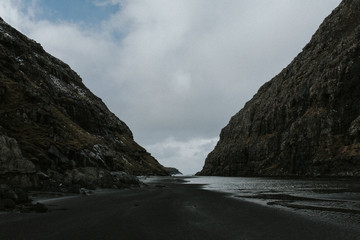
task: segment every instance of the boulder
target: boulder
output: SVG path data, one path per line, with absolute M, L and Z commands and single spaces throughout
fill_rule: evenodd
M 40 213 L 44 213 L 48 211 L 48 210 L 47 206 L 41 203 L 36 203 L 33 207 L 34 211 Z
M 16 140 L 5 135 L 0 135 L 0 174 L 16 173 L 23 174 L 31 174 L 36 172 L 35 165 L 30 161 L 24 158 Z

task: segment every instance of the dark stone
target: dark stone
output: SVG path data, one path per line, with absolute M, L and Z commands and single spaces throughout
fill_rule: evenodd
M 47 206 L 41 203 L 36 203 L 34 206 L 34 210 L 39 213 L 44 213 L 48 211 L 48 210 Z
M 166 167 L 166 169 L 170 176 L 171 175 L 182 175 L 182 174 L 178 169 L 170 167 Z
M 42 180 L 48 180 L 50 177 L 46 174 L 40 171 L 36 173 L 39 179 Z
M 249 102 L 236 114 L 232 117 L 228 125 L 222 129 L 219 142 L 215 148 L 207 157 L 203 169 L 198 175 L 254 176 L 360 176 L 360 161 L 355 160 L 360 156 L 360 24 L 360 2 L 356 0 L 344 0 L 325 20 L 301 53 L 284 69 L 270 81 L 264 84 Z
M 16 189 L 15 190 L 15 191 L 17 195 L 16 203 L 19 204 L 31 202 L 31 199 L 29 197 L 27 192 L 22 189 L 18 188 Z
M 4 199 L 3 202 L 4 208 L 7 209 L 14 209 L 16 208 L 16 204 L 14 200 L 12 199 Z
M 18 195 L 16 194 L 14 190 L 10 189 L 8 189 L 4 191 L 3 190 L 1 194 L 2 198 L 6 199 L 10 199 L 14 200 L 14 201 L 18 199 Z

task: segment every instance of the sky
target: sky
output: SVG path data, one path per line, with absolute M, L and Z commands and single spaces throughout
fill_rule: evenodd
M 207 154 L 212 151 L 218 140 L 221 129 L 226 126 L 232 116 L 244 106 L 264 83 L 270 80 L 291 62 L 306 44 L 324 19 L 341 1 L 339 0 L 128 0 L 0 0 L 0 16 L 8 23 L 20 31 L 41 44 L 46 51 L 70 65 L 82 78 L 84 83 L 92 92 L 103 100 L 110 110 L 128 125 L 133 132 L 135 140 L 144 147 L 164 166 L 175 167 L 185 174 L 193 174 L 202 169 Z

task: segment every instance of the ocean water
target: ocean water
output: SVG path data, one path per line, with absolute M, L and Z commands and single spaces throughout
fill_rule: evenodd
M 202 184 L 204 189 L 221 192 L 229 193 L 230 196 L 243 200 L 249 201 L 263 205 L 280 208 L 315 218 L 321 221 L 333 222 L 335 224 L 340 224 L 352 228 L 360 228 L 360 180 L 338 179 L 286 179 L 264 178 L 225 177 L 190 177 L 186 178 L 187 184 Z

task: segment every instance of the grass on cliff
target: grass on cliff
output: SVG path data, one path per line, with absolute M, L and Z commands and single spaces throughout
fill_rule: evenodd
M 18 83 L 9 79 L 1 79 L 2 83 L 6 88 L 5 100 L 0 103 L 0 117 L 1 115 L 0 124 L 6 127 L 8 134 L 18 140 L 24 150 L 30 152 L 33 156 L 43 155 L 42 150 L 48 150 L 51 144 L 70 146 L 78 150 L 94 145 L 99 140 L 84 130 L 66 116 L 53 105 L 50 108 L 50 114 L 53 119 L 53 124 L 39 123 L 29 117 L 27 113 L 32 112 L 36 112 L 42 105 L 46 105 L 43 99 L 40 99 L 41 102 L 30 102 L 24 95 L 24 89 L 25 87 Z M 61 140 L 57 142 L 51 130 L 55 128 Z

